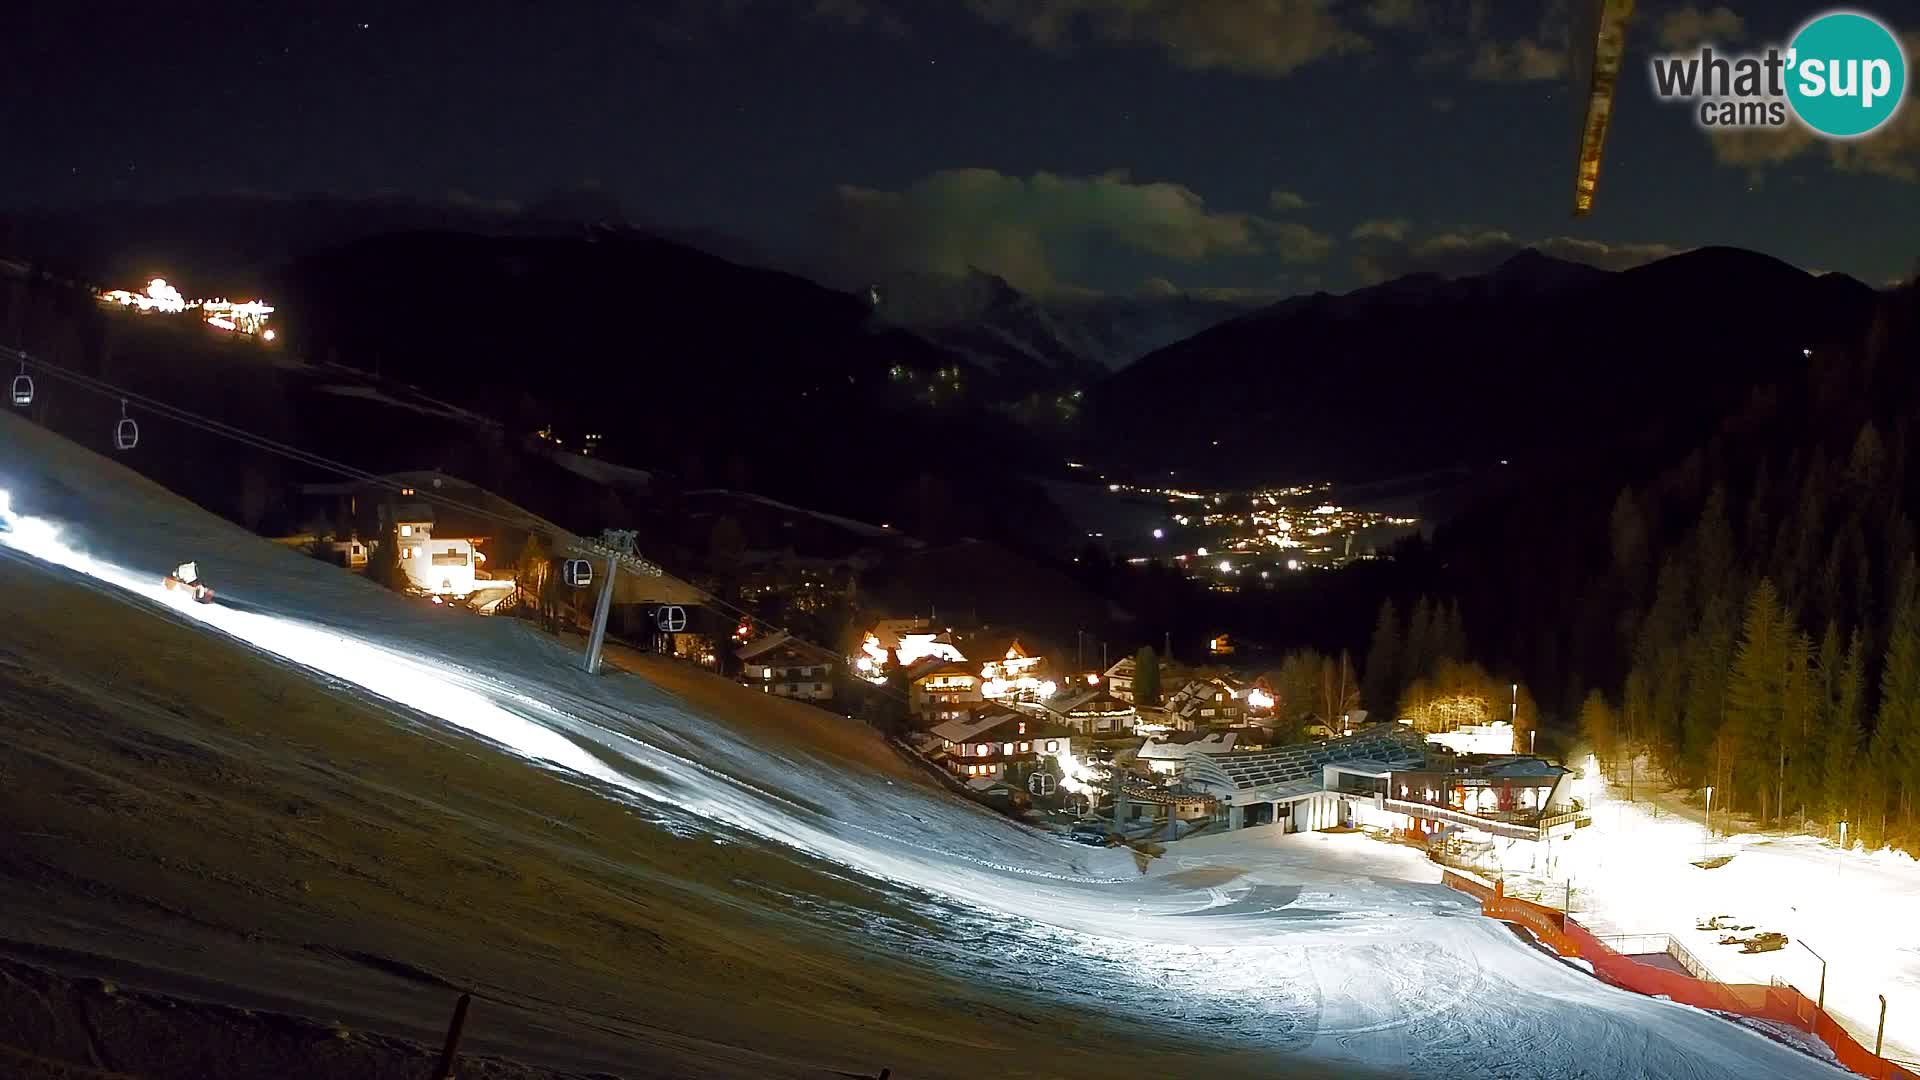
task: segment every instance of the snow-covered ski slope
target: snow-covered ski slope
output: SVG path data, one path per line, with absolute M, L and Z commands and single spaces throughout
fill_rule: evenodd
M 1187 841 L 1142 868 L 1131 851 L 1085 849 L 1033 832 L 954 797 L 906 768 L 887 768 L 701 710 L 631 674 L 586 677 L 570 649 L 515 622 L 432 611 L 218 520 L 104 458 L 10 416 L 0 419 L 0 487 L 10 499 L 0 544 L 57 563 L 291 660 L 408 705 L 543 768 L 570 771 L 666 830 L 783 844 L 869 881 L 867 906 L 821 905 L 820 919 L 860 931 L 876 949 L 1011 988 L 1044 1012 L 1136 1018 L 1168 1035 L 1220 1047 L 1218 1075 L 1283 1075 L 1295 1068 L 1350 1065 L 1399 1076 L 1780 1077 L 1847 1074 L 1712 1015 L 1613 989 L 1527 945 L 1438 883 L 1434 869 L 1412 853 L 1352 836 L 1279 836 L 1271 828 Z M 160 587 L 164 572 L 190 558 L 226 605 L 196 605 Z M 983 1063 L 955 1061 L 957 1076 Z

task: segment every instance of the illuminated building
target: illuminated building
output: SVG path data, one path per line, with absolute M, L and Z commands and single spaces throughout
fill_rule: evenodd
M 1130 735 L 1136 726 L 1138 714 L 1132 702 L 1121 698 L 1109 688 L 1095 687 L 1068 696 L 1056 697 L 1041 705 L 1049 719 L 1073 730 L 1098 736 Z
M 909 689 L 909 706 L 911 714 L 926 722 L 945 722 L 965 717 L 984 700 L 980 687 L 982 681 L 976 669 L 966 662 L 930 657 L 908 668 L 906 676 Z
M 426 503 L 409 503 L 390 507 L 381 506 L 381 514 L 389 539 L 398 545 L 399 566 L 408 580 L 409 591 L 463 601 L 475 591 L 479 565 L 485 562 L 485 556 L 476 546 L 486 541 L 486 537 L 435 536 L 435 510 Z
M 970 782 L 1014 781 L 1038 766 L 1042 758 L 1071 757 L 1075 751 L 1073 731 L 1010 711 L 985 710 L 937 725 L 930 733 L 939 739 L 949 770 Z
M 1170 725 L 1178 730 L 1196 730 L 1200 728 L 1237 726 L 1245 720 L 1245 710 L 1237 695 L 1239 690 L 1226 680 L 1219 678 L 1191 679 L 1166 698 L 1165 711 Z
M 833 700 L 833 664 L 816 649 L 781 631 L 758 639 L 737 649 L 736 655 L 742 662 L 741 683 L 772 695 L 812 702 Z
M 177 288 L 160 278 L 155 278 L 139 293 L 122 290 L 109 290 L 97 295 L 101 302 L 134 309 L 142 313 L 181 314 L 190 311 L 197 312 L 203 322 L 218 329 L 259 337 L 271 343 L 278 335 L 266 325 L 275 308 L 260 300 L 233 302 L 222 298 L 187 301 Z
M 1044 657 L 1030 656 L 1017 638 L 1002 643 L 998 641 L 967 642 L 967 648 L 978 656 L 996 657 L 983 662 L 981 668 L 981 691 L 984 698 L 1035 701 L 1051 696 L 1057 685 L 1048 675 Z

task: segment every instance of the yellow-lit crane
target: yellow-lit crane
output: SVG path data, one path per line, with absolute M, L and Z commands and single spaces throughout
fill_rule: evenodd
M 1627 24 L 1633 12 L 1633 0 L 1584 0 L 1580 18 L 1574 25 L 1572 39 L 1574 95 L 1583 115 L 1574 200 L 1574 215 L 1583 217 L 1593 206 L 1605 140 L 1613 106 L 1614 92 L 1622 66 Z

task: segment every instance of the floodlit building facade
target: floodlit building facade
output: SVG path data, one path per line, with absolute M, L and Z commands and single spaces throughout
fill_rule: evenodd
M 1189 788 L 1216 796 L 1229 828 L 1279 824 L 1289 832 L 1339 827 L 1371 827 L 1430 837 L 1455 829 L 1512 840 L 1540 841 L 1567 836 L 1590 821 L 1571 797 L 1571 771 L 1538 758 L 1523 756 L 1457 756 L 1427 744 L 1423 735 L 1401 724 L 1381 723 L 1335 739 L 1253 752 L 1187 756 L 1178 775 Z
M 413 503 L 393 506 L 385 511 L 391 518 L 391 535 L 397 546 L 398 561 L 412 591 L 462 600 L 474 593 L 478 568 L 485 556 L 476 549 L 476 537 L 434 536 L 435 523 L 433 511 L 427 504 Z

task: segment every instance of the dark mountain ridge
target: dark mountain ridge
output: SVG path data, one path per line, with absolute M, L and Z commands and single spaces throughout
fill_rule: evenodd
M 1499 461 L 1583 451 L 1625 432 L 1642 441 L 1689 423 L 1709 423 L 1757 381 L 1805 359 L 1803 350 L 1848 338 L 1865 322 L 1875 292 L 1844 276 L 1814 277 L 1769 257 L 1735 249 L 1703 248 L 1620 273 L 1569 263 L 1529 250 L 1485 274 L 1451 279 L 1416 274 L 1344 295 L 1296 297 L 1243 316 L 1148 356 L 1098 387 L 1090 405 L 1095 440 L 1108 447 L 1126 448 L 1128 428 L 1167 400 L 1213 403 L 1193 423 L 1169 426 L 1152 462 L 1136 454 L 1131 465 L 1178 468 L 1224 481 L 1258 476 L 1360 480 L 1457 464 L 1476 468 Z

